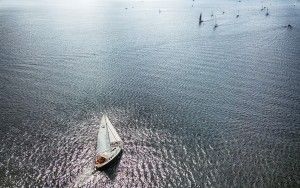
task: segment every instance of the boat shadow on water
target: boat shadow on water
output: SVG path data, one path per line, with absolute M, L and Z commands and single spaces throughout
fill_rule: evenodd
M 117 170 L 121 160 L 123 153 L 123 151 L 121 151 L 118 156 L 113 159 L 109 164 L 103 167 L 95 169 L 97 170 L 95 171 L 100 171 L 105 173 L 110 180 L 114 180 L 117 175 Z

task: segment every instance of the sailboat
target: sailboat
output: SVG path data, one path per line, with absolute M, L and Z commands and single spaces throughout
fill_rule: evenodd
M 267 7 L 266 17 L 267 16 L 269 16 L 269 12 Z
M 214 28 L 215 30 L 218 26 L 216 19 L 216 14 L 214 17 L 214 21 L 215 25 L 214 23 Z
M 106 114 L 104 114 L 100 122 L 100 127 L 99 127 L 97 144 L 96 157 L 95 166 L 98 170 L 99 169 L 104 167 L 112 161 L 122 152 L 123 148 L 123 142 L 118 134 L 116 130 L 111 123 Z
M 201 12 L 199 19 L 199 24 L 200 26 L 203 21 L 202 18 L 202 14 Z
M 239 18 L 239 9 L 238 12 L 236 16 L 236 18 Z

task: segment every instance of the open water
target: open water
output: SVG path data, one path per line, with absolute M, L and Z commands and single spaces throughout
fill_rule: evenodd
M 263 6 L 268 7 L 269 17 L 263 9 L 261 1 L 205 0 L 146 0 L 142 1 L 126 0 L 67 0 L 63 1 L 31 0 L 0 0 L 0 187 L 192 187 L 300 187 L 300 11 L 300 1 L 263 1 Z M 93 171 L 98 123 L 103 113 L 107 114 L 124 141 L 125 148 L 120 160 L 106 171 Z M 198 20 L 201 12 L 205 21 L 199 27 Z M 293 29 L 286 28 L 289 23 Z M 214 29 L 215 21 L 219 26 Z

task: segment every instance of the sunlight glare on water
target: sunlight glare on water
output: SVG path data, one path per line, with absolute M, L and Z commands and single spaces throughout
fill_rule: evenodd
M 73 1 L 1 0 L 0 8 L 0 187 L 231 187 L 299 187 L 300 170 L 299 161 L 300 90 L 299 83 L 300 42 L 299 5 L 289 1 L 264 1 L 264 6 L 268 6 L 270 15 L 266 17 L 261 1 L 216 1 L 155 0 L 135 1 L 119 0 L 111 1 L 79 0 Z M 105 171 L 94 171 L 95 150 L 99 120 L 105 112 L 124 141 L 124 152 L 118 161 Z M 213 13 L 217 18 L 218 29 L 214 29 Z M 204 22 L 199 26 L 199 14 L 202 13 Z M 292 29 L 287 28 L 288 23 L 292 25 Z M 237 11 L 241 15 L 236 18 Z

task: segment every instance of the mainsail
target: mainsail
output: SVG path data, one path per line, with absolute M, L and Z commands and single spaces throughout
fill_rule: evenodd
M 103 153 L 106 152 L 111 151 L 110 140 L 108 131 L 108 127 L 106 119 L 107 119 L 107 115 L 103 116 L 100 123 L 100 127 L 98 132 L 97 149 L 97 154 Z

